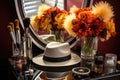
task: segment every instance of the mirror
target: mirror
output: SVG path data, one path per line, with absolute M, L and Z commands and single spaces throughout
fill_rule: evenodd
M 62 9 L 69 10 L 71 4 L 72 5 L 76 5 L 76 2 L 79 7 L 84 7 L 91 6 L 91 5 L 93 2 L 93 0 L 74 0 L 74 3 L 73 0 L 14 0 L 17 14 L 18 14 L 18 17 L 20 21 L 22 27 L 24 30 L 24 26 L 23 22 L 24 18 L 28 17 L 31 18 L 31 16 L 36 15 L 37 15 L 38 9 L 39 6 L 43 4 L 45 4 L 49 6 L 56 6 L 62 10 Z M 42 30 L 39 34 L 35 32 L 31 25 L 30 26 L 30 36 L 34 44 L 38 47 L 44 50 L 46 45 L 48 42 L 41 38 L 40 36 L 41 32 L 43 35 L 44 33 L 46 34 L 47 32 L 42 32 Z M 76 41 L 77 43 L 77 39 L 67 34 L 67 32 L 64 32 L 64 40 L 65 42 L 69 42 L 69 43 L 71 47 L 73 46 Z M 78 4 L 79 3 L 81 4 Z

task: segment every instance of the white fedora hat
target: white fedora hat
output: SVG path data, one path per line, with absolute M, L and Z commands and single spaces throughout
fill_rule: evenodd
M 80 66 L 80 64 L 81 58 L 76 54 L 72 52 L 71 52 L 69 43 L 65 42 L 66 43 L 55 42 L 51 42 L 49 43 L 48 43 L 43 54 L 41 54 L 33 58 L 32 61 L 34 65 L 37 69 L 39 69 L 43 71 L 54 72 L 62 72 L 72 70 L 72 68 L 79 66 Z

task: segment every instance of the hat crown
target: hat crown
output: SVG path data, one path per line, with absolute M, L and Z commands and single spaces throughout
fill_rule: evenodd
M 52 42 L 49 42 L 51 43 L 47 43 L 49 44 L 47 45 L 45 50 L 44 53 L 45 56 L 53 58 L 57 58 L 64 57 L 70 55 L 70 47 L 68 43 Z

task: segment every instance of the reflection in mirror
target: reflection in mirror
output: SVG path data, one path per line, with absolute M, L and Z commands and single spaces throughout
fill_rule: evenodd
M 68 3 L 74 3 L 74 5 L 80 5 L 78 4 L 82 5 L 80 7 L 90 6 L 92 4 L 93 0 L 80 0 L 78 3 L 78 0 L 73 0 L 75 1 L 71 0 L 14 0 L 15 2 L 16 9 L 18 16 L 18 17 L 23 28 L 24 30 L 23 19 L 26 17 L 32 18 L 31 17 L 38 14 L 38 9 L 40 5 L 45 4 L 51 7 L 55 7 L 56 5 L 59 9 L 63 10 L 64 9 L 69 10 L 70 7 L 69 6 L 70 4 Z M 30 35 L 31 33 L 30 37 L 32 38 L 33 43 L 35 43 L 35 45 L 42 49 L 44 49 L 46 45 L 49 41 L 47 42 L 44 40 L 48 37 L 43 35 L 41 38 L 40 35 L 43 34 L 48 34 L 51 32 L 41 31 L 36 31 L 32 28 L 34 27 L 30 25 Z M 72 47 L 72 45 L 76 40 L 76 38 L 69 36 L 67 32 L 64 31 L 63 35 L 65 43 L 67 40 L 70 44 Z M 50 37 L 52 37 L 51 35 Z M 44 39 L 41 39 L 42 38 Z
M 40 37 L 41 39 L 43 36 L 44 40 L 46 40 L 53 41 L 53 40 L 55 41 L 64 42 L 64 41 L 66 42 L 69 38 L 70 37 L 64 29 L 63 25 L 65 17 L 69 14 L 68 13 L 67 11 L 63 9 L 63 10 L 55 6 L 56 7 L 52 7 L 45 4 L 42 4 L 39 8 L 38 10 L 38 14 L 34 16 L 31 17 L 31 25 L 34 30 Z M 51 38 L 52 40 L 50 40 Z
M 23 4 L 23 10 L 24 12 L 26 17 L 30 17 L 34 15 L 37 15 L 38 9 L 40 5 L 45 4 L 52 7 L 56 6 L 61 9 L 64 9 L 64 0 L 22 0 Z
M 48 8 L 48 6 L 51 7 L 56 7 L 56 6 L 61 10 L 65 9 L 64 8 L 64 0 L 38 0 L 30 1 L 30 0 L 28 1 L 30 2 L 26 2 L 29 0 L 25 0 L 24 0 L 23 4 L 24 2 L 24 7 L 23 5 L 26 16 L 30 17 L 30 18 L 35 15 L 41 15 L 38 13 L 42 12 L 42 9 L 43 11 L 46 7 L 46 6 L 42 7 L 41 12 L 39 9 L 40 6 L 44 4 L 45 5 L 47 5 Z M 55 40 L 55 36 L 53 35 L 49 35 L 50 32 L 45 30 L 40 30 L 36 27 L 34 27 L 33 25 L 31 26 L 32 28 L 35 32 L 37 36 L 41 39 L 43 39 L 43 40 L 48 42 L 51 41 Z M 63 40 L 65 41 L 69 40 L 70 36 L 64 31 L 61 36 L 63 36 Z M 34 22 L 37 23 L 37 22 L 38 21 Z M 36 16 L 39 17 L 41 16 Z M 48 26 L 47 23 L 46 25 Z M 37 17 L 36 19 L 38 19 Z M 51 23 L 53 23 L 52 21 Z M 45 25 L 44 26 L 45 28 Z
M 24 3 L 24 7 L 23 5 L 26 15 L 27 16 L 31 18 L 31 16 L 37 15 L 37 14 L 41 12 L 37 12 L 40 10 L 38 10 L 41 4 L 42 5 L 43 4 L 51 7 L 55 7 L 56 6 L 61 9 L 64 9 L 64 0 L 35 0 L 37 1 L 34 0 L 34 4 L 32 1 L 30 4 L 30 0 L 29 1 L 29 5 L 27 1 L 28 0 L 26 0 L 22 3 Z M 50 41 L 54 40 L 54 36 L 50 35 L 46 35 L 50 33 L 47 31 L 40 31 L 42 30 L 36 31 L 36 29 L 34 29 L 34 26 L 31 26 L 35 32 L 37 36 L 41 39 L 42 38 L 45 42 L 48 38 L 48 40 L 51 39 L 53 39 Z M 43 6 L 42 8 L 44 8 Z M 43 34 L 44 34 L 44 35 L 43 36 Z

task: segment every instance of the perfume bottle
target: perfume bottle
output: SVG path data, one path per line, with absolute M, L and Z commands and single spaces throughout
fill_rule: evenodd
M 95 54 L 95 58 L 94 71 L 95 73 L 100 74 L 103 72 L 104 62 L 104 55 L 101 53 L 97 51 L 96 56 Z

